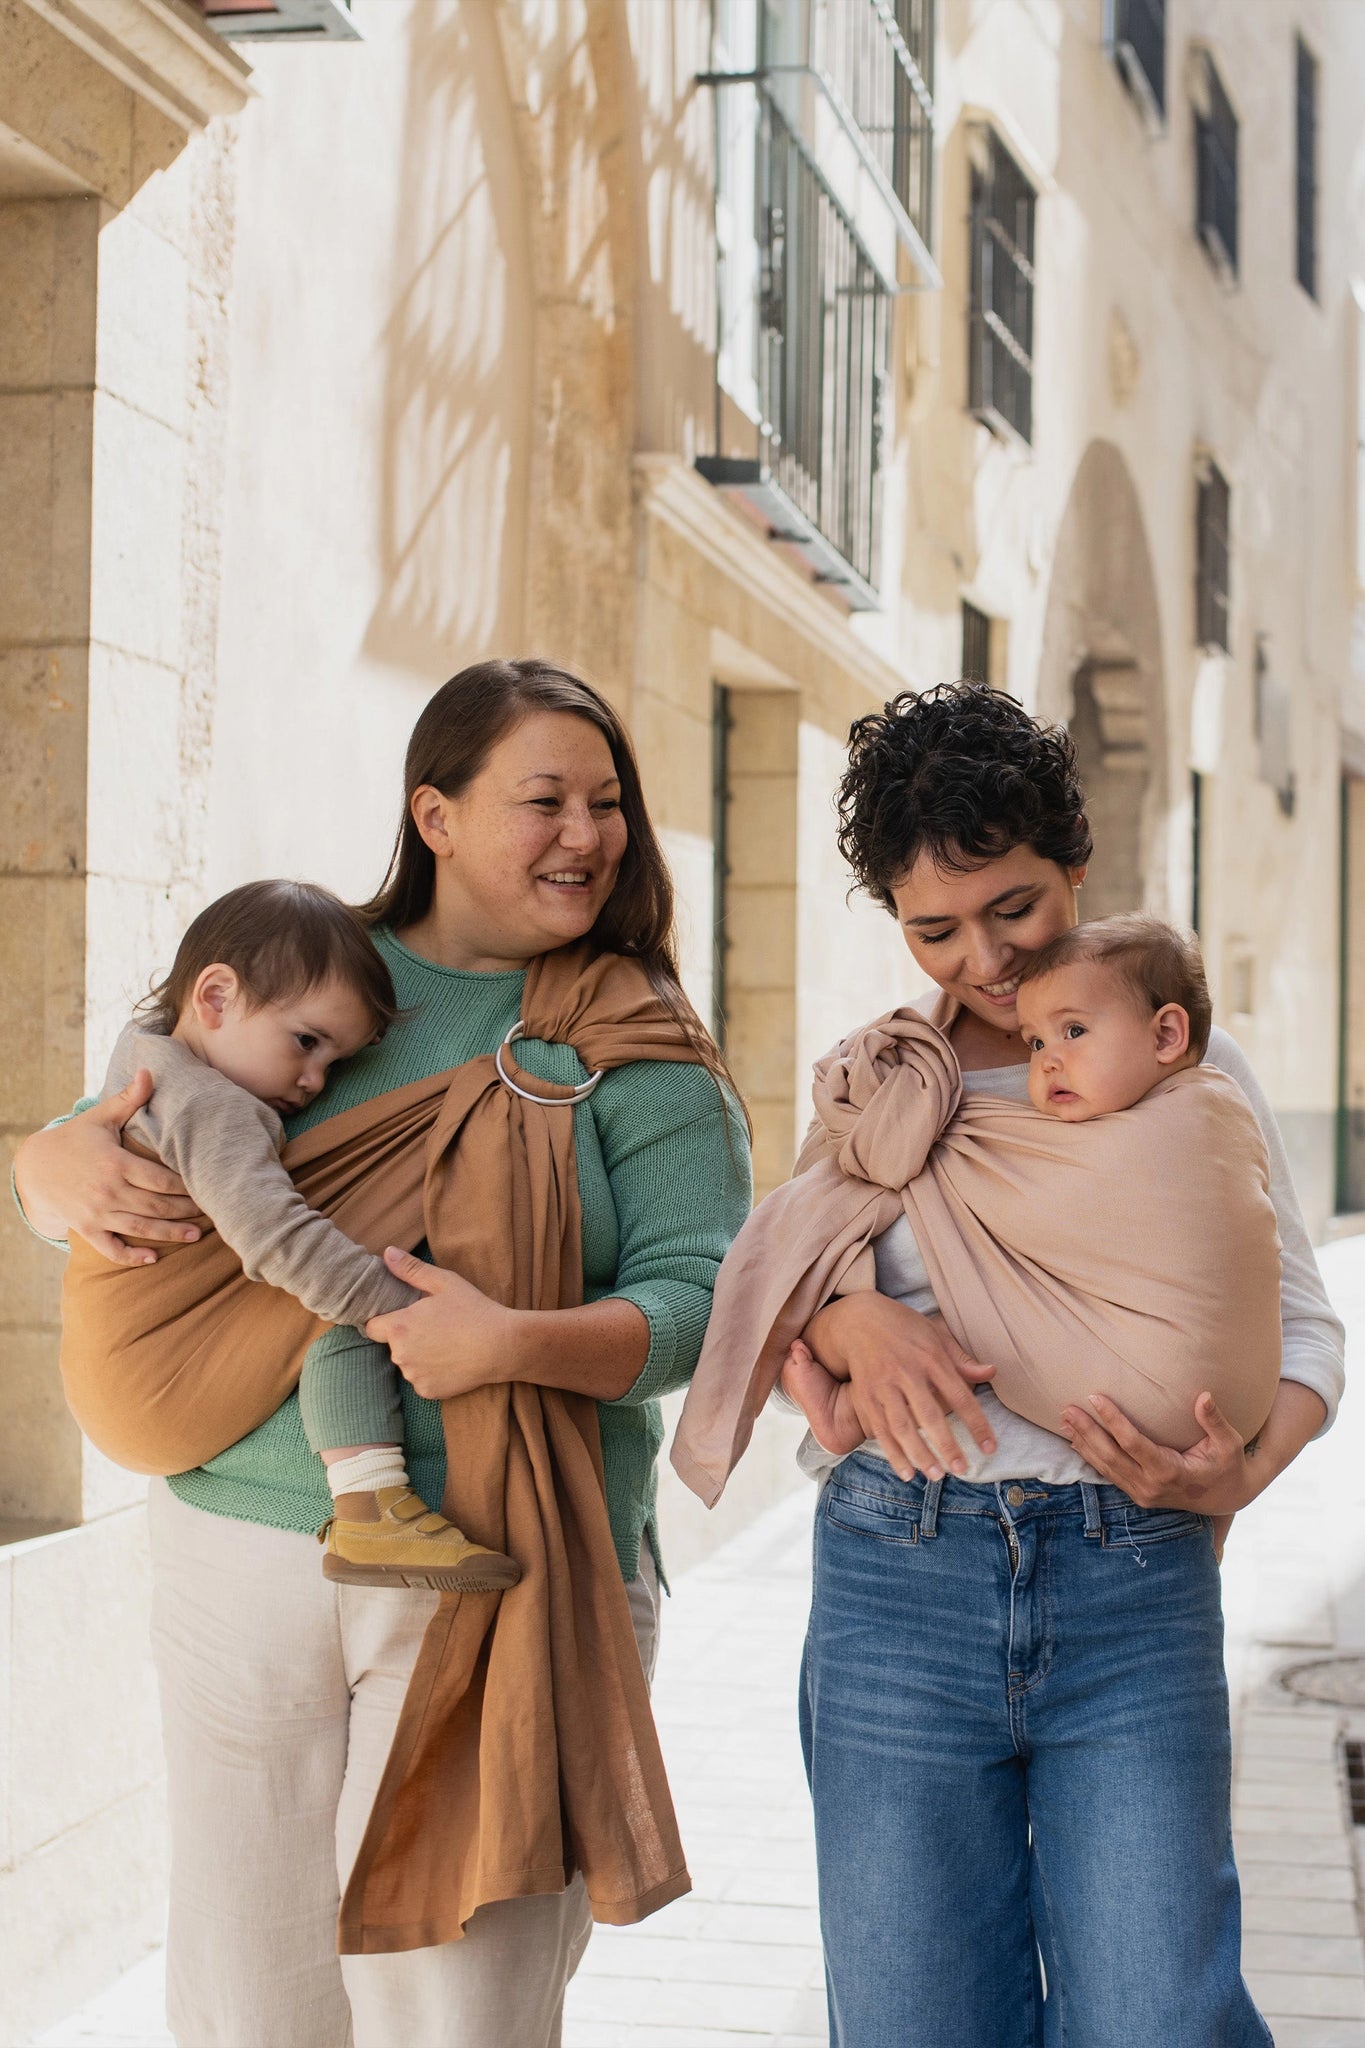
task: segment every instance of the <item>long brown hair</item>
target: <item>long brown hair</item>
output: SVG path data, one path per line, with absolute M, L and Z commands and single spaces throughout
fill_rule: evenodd
M 614 709 L 596 689 L 570 672 L 544 660 L 489 660 L 465 668 L 436 691 L 419 716 L 407 747 L 404 769 L 404 808 L 385 880 L 374 897 L 357 909 L 368 924 L 398 931 L 420 920 L 430 909 L 435 885 L 436 859 L 421 837 L 411 810 L 416 790 L 427 785 L 454 799 L 479 775 L 494 747 L 525 717 L 537 711 L 568 713 L 585 719 L 605 737 L 619 781 L 628 841 L 614 886 L 588 936 L 602 949 L 639 959 L 657 995 L 677 1021 L 702 1064 L 740 1098 L 725 1060 L 682 990 L 677 954 L 674 888 L 669 868 L 647 811 L 638 766 L 628 734 Z

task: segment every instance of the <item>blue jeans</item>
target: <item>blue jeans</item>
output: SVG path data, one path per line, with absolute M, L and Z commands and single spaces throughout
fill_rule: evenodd
M 1207 1522 L 1189 1513 L 1139 1509 L 1116 1487 L 902 1482 L 879 1460 L 855 1453 L 827 1483 L 816 1516 L 813 1602 L 803 1668 L 802 1735 L 813 1798 L 832 2048 L 1265 2048 L 1271 2038 L 1240 1974 L 1240 1901 L 1230 1830 L 1230 1743 L 1218 1569 Z

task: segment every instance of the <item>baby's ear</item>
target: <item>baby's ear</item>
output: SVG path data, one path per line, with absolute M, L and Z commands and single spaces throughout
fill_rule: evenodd
M 1168 1003 L 1158 1010 L 1153 1018 L 1156 1058 L 1163 1066 L 1172 1066 L 1188 1054 L 1190 1047 L 1190 1025 L 1188 1013 L 1180 1004 Z

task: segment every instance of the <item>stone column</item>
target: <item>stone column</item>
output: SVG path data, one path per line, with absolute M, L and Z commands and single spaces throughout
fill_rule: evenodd
M 0 620 L 0 1026 L 9 1052 L 0 1074 L 0 1111 L 9 1153 L 28 1128 L 70 1107 L 84 1079 L 86 799 L 98 245 L 102 203 L 92 196 L 0 203 L 0 291 L 8 311 L 0 329 Z M 81 1440 L 62 1403 L 56 1363 L 60 1263 L 30 1238 L 7 1200 L 0 1207 L 0 1253 L 7 1278 L 0 1306 L 0 1399 L 7 1421 L 0 1435 L 0 1520 L 52 1525 L 81 1519 Z

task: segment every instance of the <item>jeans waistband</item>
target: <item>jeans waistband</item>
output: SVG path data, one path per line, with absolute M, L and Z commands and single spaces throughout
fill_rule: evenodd
M 900 1480 L 882 1460 L 866 1460 L 854 1452 L 831 1477 L 846 1484 L 855 1478 L 875 1483 L 876 1490 L 920 1506 L 921 1533 L 931 1537 L 943 1516 L 978 1515 L 998 1519 L 1003 1515 L 1015 1522 L 1041 1517 L 1075 1517 L 1083 1522 L 1086 1535 L 1099 1535 L 1106 1515 L 1144 1513 L 1123 1490 L 1113 1485 L 1082 1482 L 1055 1484 L 1031 1478 L 975 1483 L 951 1476 L 931 1482 L 918 1475 L 908 1482 Z

